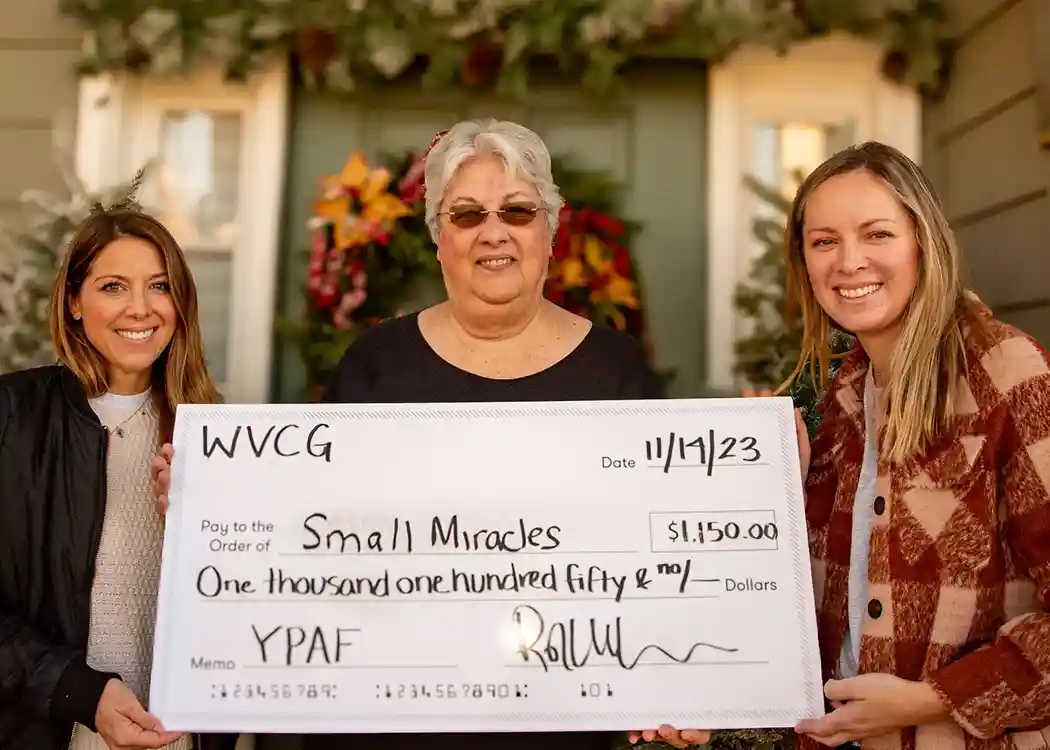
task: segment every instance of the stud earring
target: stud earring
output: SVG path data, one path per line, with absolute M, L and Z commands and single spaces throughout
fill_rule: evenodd
M 81 318 L 81 313 L 77 312 L 73 313 L 73 319 L 78 322 Z

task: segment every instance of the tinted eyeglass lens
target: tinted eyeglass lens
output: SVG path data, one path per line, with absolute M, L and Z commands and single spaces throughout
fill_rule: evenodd
M 480 225 L 486 217 L 486 213 L 480 210 L 474 209 L 462 209 L 449 212 L 449 219 L 451 223 L 460 228 L 471 228 Z
M 502 208 L 495 212 L 504 223 L 514 226 L 525 226 L 532 222 L 538 210 L 537 208 L 522 206 L 511 206 Z M 457 209 L 449 212 L 449 219 L 451 223 L 460 228 L 471 228 L 479 226 L 485 219 L 489 212 L 478 209 Z
M 523 226 L 529 224 L 534 219 L 537 209 L 529 207 L 515 206 L 511 206 L 501 210 L 499 215 L 502 221 L 509 225 L 518 226 Z

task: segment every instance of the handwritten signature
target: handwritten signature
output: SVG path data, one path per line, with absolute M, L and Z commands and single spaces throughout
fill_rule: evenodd
M 518 654 L 526 664 L 534 657 L 546 671 L 558 666 L 570 671 L 586 666 L 593 656 L 614 658 L 622 669 L 631 670 L 637 668 L 646 652 L 658 652 L 674 662 L 684 664 L 691 660 L 696 651 L 705 649 L 734 654 L 739 649 L 705 642 L 694 642 L 683 656 L 677 656 L 659 644 L 646 644 L 631 659 L 625 658 L 621 619 L 618 615 L 611 623 L 601 624 L 594 617 L 580 623 L 573 617 L 564 622 L 554 621 L 548 625 L 539 611 L 531 605 L 518 605 L 511 614 L 517 635 Z

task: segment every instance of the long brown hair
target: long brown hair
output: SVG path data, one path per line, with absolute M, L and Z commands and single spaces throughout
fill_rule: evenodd
M 82 326 L 72 317 L 71 302 L 79 294 L 93 264 L 101 252 L 119 238 L 132 237 L 146 241 L 156 248 L 162 256 L 176 313 L 176 324 L 172 340 L 152 366 L 153 399 L 160 414 L 161 440 L 170 440 L 177 405 L 218 403 L 221 399 L 206 366 L 203 341 L 199 325 L 198 298 L 191 271 L 182 250 L 172 235 L 159 221 L 140 211 L 124 208 L 94 210 L 77 228 L 53 284 L 49 312 L 51 339 L 58 358 L 79 380 L 89 397 L 103 395 L 107 389 L 106 361 L 88 339 Z
M 808 366 L 815 381 L 825 385 L 829 374 L 830 338 L 833 322 L 817 301 L 806 268 L 803 239 L 805 208 L 814 191 L 830 178 L 860 170 L 866 171 L 891 191 L 912 220 L 920 255 L 916 285 L 902 320 L 901 333 L 891 356 L 885 392 L 889 407 L 886 423 L 884 456 L 900 463 L 923 452 L 946 427 L 958 394 L 958 382 L 966 368 L 962 318 L 968 304 L 963 282 L 962 257 L 947 219 L 930 183 L 917 165 L 899 150 L 879 142 L 867 142 L 845 149 L 827 160 L 809 175 L 797 191 L 789 217 L 787 251 L 788 298 L 802 314 L 803 334 L 800 358 L 787 383 L 791 382 Z

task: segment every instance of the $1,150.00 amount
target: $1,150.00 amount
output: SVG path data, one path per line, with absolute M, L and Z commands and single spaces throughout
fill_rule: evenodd
M 686 548 L 700 552 L 705 548 L 723 550 L 774 550 L 778 549 L 779 529 L 773 510 L 749 510 L 745 511 L 701 511 L 681 513 L 662 512 L 650 514 L 651 543 L 653 551 L 668 552 Z

